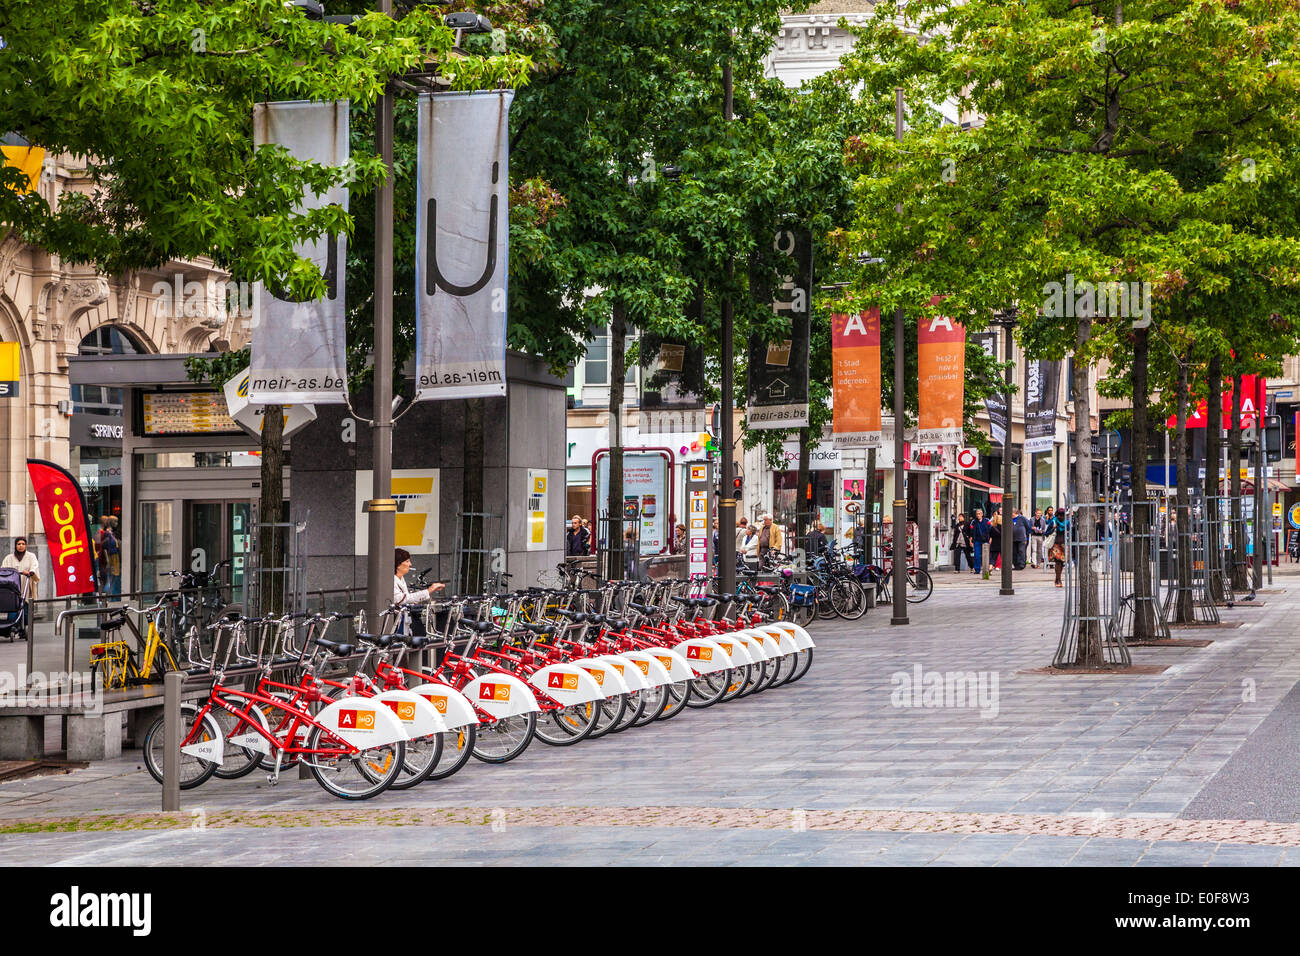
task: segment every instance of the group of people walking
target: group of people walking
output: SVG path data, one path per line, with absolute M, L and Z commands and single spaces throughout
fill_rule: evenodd
M 1013 570 L 1022 570 L 1026 567 L 1047 567 L 1049 562 L 1055 567 L 1056 586 L 1063 586 L 1061 577 L 1065 559 L 1065 547 L 1068 522 L 1064 508 L 1048 508 L 1044 514 L 1043 509 L 1036 509 L 1032 518 L 1025 517 L 1019 509 L 1015 509 L 1011 518 L 1013 551 L 1009 558 Z M 950 542 L 954 571 L 961 572 L 963 558 L 973 574 L 989 575 L 990 570 L 1002 567 L 1003 516 L 1001 506 L 994 506 L 990 517 L 986 518 L 983 509 L 976 509 L 971 518 L 960 512 L 953 520 L 950 529 Z

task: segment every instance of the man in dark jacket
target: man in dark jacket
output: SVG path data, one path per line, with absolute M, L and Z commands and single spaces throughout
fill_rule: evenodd
M 1013 521 L 1013 570 L 1023 570 L 1026 566 L 1026 559 L 1030 530 L 1030 525 L 1020 509 L 1015 509 Z
M 967 536 L 973 547 L 973 559 L 972 573 L 979 574 L 982 569 L 985 548 L 990 538 L 991 528 L 989 521 L 985 519 L 982 509 L 977 508 L 972 519 L 968 523 Z
M 828 544 L 828 540 L 825 531 L 824 526 L 817 522 L 812 527 L 807 536 L 809 557 L 820 554 L 826 550 Z
M 566 556 L 581 556 L 589 553 L 590 531 L 582 525 L 582 518 L 576 515 L 571 518 L 571 525 L 566 531 Z

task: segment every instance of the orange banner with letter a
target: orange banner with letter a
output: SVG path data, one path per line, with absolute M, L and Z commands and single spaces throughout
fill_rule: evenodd
M 965 349 L 965 330 L 963 325 L 952 317 L 939 314 L 923 314 L 918 317 L 919 400 L 917 444 L 959 444 L 963 441 Z M 943 296 L 934 296 L 929 303 L 932 307 L 942 301 Z
M 881 328 L 879 308 L 871 308 L 857 315 L 833 314 L 831 334 L 833 367 L 833 447 L 838 448 L 879 447 L 882 443 L 881 420 Z
M 35 491 L 54 571 L 56 595 L 60 596 L 93 592 L 95 588 L 92 558 L 93 552 L 79 484 L 66 470 L 50 462 L 28 458 L 27 466 Z

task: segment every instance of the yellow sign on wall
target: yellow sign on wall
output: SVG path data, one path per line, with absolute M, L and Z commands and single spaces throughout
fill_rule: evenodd
M 20 185 L 17 191 L 21 193 L 33 192 L 39 180 L 45 154 L 45 149 L 38 147 L 28 146 L 2 145 L 0 149 L 4 166 L 17 168 L 26 180 L 25 187 Z
M 20 347 L 18 342 L 2 342 L 0 346 L 0 398 L 12 398 L 19 396 L 20 364 Z
M 526 550 L 546 550 L 546 531 L 548 508 L 548 476 L 545 471 L 528 469 L 529 493 L 527 505 L 528 523 L 528 535 L 526 543 Z

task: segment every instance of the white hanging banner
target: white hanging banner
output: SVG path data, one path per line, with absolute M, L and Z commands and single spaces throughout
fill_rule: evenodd
M 298 255 L 313 262 L 321 271 L 329 288 L 324 299 L 300 302 L 290 300 L 286 291 L 256 284 L 252 328 L 249 399 L 254 404 L 344 403 L 346 399 L 345 277 L 346 237 L 323 236 L 294 248 Z M 336 167 L 345 165 L 349 158 L 349 102 L 286 101 L 254 104 L 254 146 L 273 144 L 286 148 L 294 157 Z M 299 212 L 336 204 L 348 209 L 348 189 L 337 184 L 321 194 L 305 193 Z
M 506 394 L 505 365 L 508 244 L 508 115 L 514 91 L 422 94 L 418 114 L 418 211 L 416 280 L 417 326 L 417 400 L 498 396 Z

